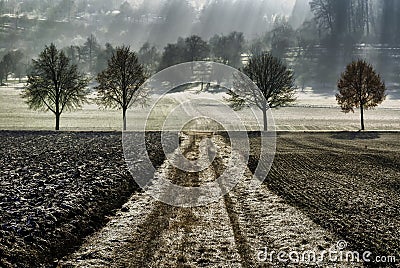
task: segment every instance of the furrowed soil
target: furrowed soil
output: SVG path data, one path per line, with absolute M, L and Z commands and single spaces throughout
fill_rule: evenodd
M 345 132 L 328 134 L 310 133 L 306 134 L 282 133 L 278 137 L 277 152 L 274 164 L 264 184 L 275 193 L 282 197 L 289 204 L 298 208 L 314 222 L 348 242 L 349 249 L 361 252 L 369 251 L 373 254 L 371 259 L 381 256 L 395 256 L 399 267 L 400 245 L 400 150 L 400 135 L 396 133 L 366 133 Z M 259 142 L 259 138 L 254 136 L 251 140 L 255 160 L 249 166 L 253 171 L 257 163 L 257 149 Z M 387 263 L 383 264 L 374 263 L 370 266 L 390 267 L 396 265 Z
M 132 194 L 140 190 L 128 171 L 122 153 L 121 133 L 29 132 L 16 132 L 0 131 L 0 140 L 0 267 L 50 267 L 56 265 L 59 259 L 71 252 L 82 243 L 82 239 L 104 226 L 110 216 L 127 201 Z M 162 165 L 165 156 L 158 151 L 160 144 L 160 133 L 148 133 L 146 139 L 147 147 L 154 165 Z
M 149 194 L 138 190 L 123 161 L 120 134 L 112 133 L 60 133 L 2 132 L 1 184 L 1 230 L 0 266 L 37 267 L 43 266 L 74 267 L 310 267 L 308 263 L 278 262 L 277 252 L 310 251 L 320 254 L 336 247 L 340 239 L 348 242 L 346 250 L 371 251 L 374 256 L 399 256 L 400 240 L 399 162 L 400 158 L 400 133 L 278 133 L 276 159 L 264 184 L 259 187 L 254 183 L 252 172 L 259 163 L 260 139 L 257 133 L 250 133 L 251 157 L 244 174 L 235 178 L 238 182 L 235 188 L 216 202 L 201 207 L 185 208 L 174 207 L 155 200 Z M 215 134 L 212 139 L 216 147 L 216 156 L 211 166 L 200 172 L 186 173 L 173 166 L 161 151 L 157 132 L 146 136 L 149 154 L 157 170 L 154 176 L 167 178 L 176 185 L 196 187 L 214 180 L 229 168 L 230 144 L 225 135 Z M 190 160 L 199 159 L 199 145 L 205 134 L 185 134 L 181 147 L 170 153 L 175 154 L 180 150 Z M 359 267 L 378 264 L 339 262 L 329 262 L 327 258 L 323 262 L 310 264 L 319 267 Z M 52 222 L 46 216 L 55 214 L 52 209 L 65 214 L 56 214 Z M 74 177 L 75 170 L 79 170 L 79 178 Z M 397 264 L 386 264 L 381 267 L 393 266 Z M 50 194 L 46 189 L 55 188 Z

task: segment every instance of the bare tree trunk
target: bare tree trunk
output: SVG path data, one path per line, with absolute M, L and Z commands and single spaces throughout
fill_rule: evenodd
M 57 132 L 60 128 L 60 114 L 61 116 L 60 109 L 60 94 L 59 90 L 56 90 L 55 104 L 56 106 L 55 110 L 56 120 L 56 125 L 55 129 Z M 57 84 L 56 87 L 57 89 Z
M 18 22 L 19 12 L 16 12 L 15 15 L 15 30 L 18 30 Z
M 370 34 L 370 7 L 369 0 L 366 0 L 366 21 L 367 33 L 368 38 Z
M 263 109 L 263 115 L 264 131 L 267 131 L 268 129 L 267 114 L 267 109 Z
M 60 130 L 60 114 L 58 113 L 56 113 L 56 124 L 55 129 L 56 131 Z
M 364 108 L 363 104 L 360 105 L 361 115 L 361 130 L 363 131 L 365 130 L 364 117 Z
M 124 107 L 123 112 L 123 130 L 126 131 L 127 130 L 126 115 L 126 110 Z

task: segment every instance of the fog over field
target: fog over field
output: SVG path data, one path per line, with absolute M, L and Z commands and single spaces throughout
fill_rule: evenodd
M 49 1 L 27 0 L 22 2 L 3 1 L 1 12 L 3 23 L 3 29 L 12 28 L 18 28 L 22 31 L 32 33 L 31 37 L 26 40 L 14 40 L 28 49 L 33 42 L 35 51 L 48 41 L 52 41 L 59 45 L 66 45 L 66 41 L 75 45 L 81 45 L 89 34 L 94 33 L 102 44 L 108 42 L 114 45 L 124 43 L 131 45 L 138 49 L 144 42 L 149 41 L 161 47 L 181 36 L 188 36 L 192 34 L 198 34 L 207 39 L 215 34 L 228 33 L 232 31 L 243 31 L 249 39 L 264 34 L 267 29 L 271 27 L 276 16 L 290 17 L 295 2 L 291 0 L 282 1 L 262 0 L 231 0 L 217 1 L 209 0 L 197 1 L 175 0 L 171 1 L 161 0 L 133 1 L 79 0 L 59 0 Z M 48 19 L 56 23 L 52 25 L 44 23 Z M 16 18 L 20 18 L 20 25 L 17 25 Z M 18 48 L 14 42 L 14 48 Z
M 109 44 L 114 47 L 126 44 L 139 53 L 142 48 L 142 59 L 151 69 L 152 73 L 172 64 L 187 61 L 187 59 L 175 59 L 181 55 L 174 55 L 175 60 L 167 64 L 161 61 L 167 44 L 180 46 L 185 38 L 195 35 L 200 37 L 209 44 L 210 53 L 199 58 L 219 61 L 220 54 L 218 45 L 233 32 L 243 34 L 230 37 L 239 39 L 229 41 L 232 48 L 225 47 L 226 53 L 238 53 L 244 57 L 255 51 L 266 50 L 284 59 L 295 72 L 297 84 L 302 87 L 312 87 L 318 92 L 336 89 L 336 83 L 340 74 L 352 59 L 364 58 L 371 62 L 384 79 L 389 87 L 389 95 L 398 96 L 400 84 L 399 44 L 398 17 L 396 12 L 400 9 L 396 1 L 369 0 L 365 1 L 330 1 L 288 0 L 284 1 L 262 0 L 208 0 L 198 1 L 176 0 L 121 1 L 81 0 L 43 0 L 4 1 L 0 1 L 0 59 L 12 50 L 21 52 L 11 70 L 7 70 L 12 76 L 24 76 L 31 65 L 31 58 L 35 58 L 45 45 L 53 43 L 60 49 L 64 49 L 70 58 L 84 71 L 95 75 L 105 68 L 110 52 L 104 45 Z M 94 48 L 89 64 L 86 53 L 87 41 L 91 35 Z M 235 68 L 243 65 L 231 62 Z

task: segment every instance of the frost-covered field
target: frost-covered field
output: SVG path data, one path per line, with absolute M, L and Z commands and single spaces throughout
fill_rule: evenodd
M 55 262 L 81 243 L 83 238 L 97 230 L 108 221 L 108 217 L 124 204 L 133 193 L 140 190 L 127 169 L 122 152 L 121 132 L 76 132 L 16 131 L 0 131 L 0 267 L 54 267 L 50 264 Z M 160 145 L 158 133 L 148 133 L 146 140 L 147 149 L 155 166 L 161 165 L 164 160 L 164 154 L 159 151 Z
M 82 247 L 59 263 L 59 267 L 309 267 L 367 267 L 369 263 L 352 263 L 346 260 L 336 261 L 321 257 L 324 252 L 335 251 L 338 240 L 346 243 L 346 248 L 340 252 L 371 252 L 371 259 L 380 256 L 399 256 L 399 198 L 398 167 L 399 133 L 351 133 L 347 132 L 331 133 L 282 133 L 278 134 L 276 160 L 264 184 L 259 187 L 252 184 L 252 171 L 258 163 L 259 149 L 259 135 L 250 135 L 252 161 L 248 165 L 243 175 L 233 175 L 238 182 L 237 186 L 218 201 L 201 207 L 185 208 L 174 207 L 154 200 L 146 193 L 135 193 L 102 230 L 87 238 Z M 204 170 L 188 174 L 177 169 L 167 161 L 158 169 L 156 174 L 165 174 L 175 185 L 200 186 L 215 179 L 228 169 L 233 168 L 229 164 L 230 147 L 223 136 L 215 135 L 213 139 L 217 147 L 217 155 L 211 166 Z M 322 263 L 281 263 L 275 259 L 260 260 L 258 253 L 267 246 L 269 252 L 299 252 L 314 251 Z M 198 146 L 203 134 L 197 134 L 182 148 L 189 160 L 198 157 Z M 388 262 L 381 267 L 396 267 L 398 263 Z M 172 193 L 166 189 L 165 194 Z
M 325 131 L 348 130 L 358 130 L 360 125 L 359 120 L 359 112 L 357 111 L 353 114 L 344 114 L 337 105 L 334 96 L 335 92 L 325 95 L 317 95 L 310 91 L 298 92 L 298 101 L 291 107 L 282 108 L 277 110 L 273 110 L 273 115 L 277 130 L 302 131 Z M 21 88 L 12 88 L 0 87 L 0 129 L 15 130 L 19 129 L 30 130 L 52 130 L 54 127 L 54 118 L 51 113 L 37 112 L 29 110 L 21 97 L 20 98 Z M 67 112 L 62 115 L 61 120 L 61 130 L 88 130 L 92 131 L 117 130 L 121 130 L 122 123 L 122 115 L 120 111 L 108 110 L 101 110 L 94 104 L 89 104 L 84 106 L 82 110 L 73 112 Z M 400 100 L 392 98 L 390 94 L 387 99 L 380 107 L 375 110 L 367 111 L 366 116 L 366 126 L 368 130 L 400 130 Z M 147 116 L 141 107 L 137 107 L 131 114 L 130 120 L 143 123 Z M 158 109 L 154 116 L 160 118 L 160 122 L 152 125 L 159 126 L 163 119 L 171 108 L 167 105 Z M 175 100 L 181 101 L 186 98 L 185 94 L 193 94 L 191 93 L 179 93 L 175 95 Z M 212 107 L 204 106 L 204 113 L 212 111 Z M 206 98 L 213 95 L 207 94 Z
M 340 240 L 346 240 L 350 250 L 371 251 L 374 256 L 399 256 L 399 166 L 399 133 L 367 132 L 334 132 L 338 130 L 357 130 L 359 123 L 358 114 L 344 116 L 336 106 L 334 97 L 317 96 L 309 92 L 300 93 L 297 105 L 274 111 L 278 130 L 334 130 L 326 133 L 302 133 L 280 132 L 277 136 L 277 152 L 275 161 L 264 185 L 256 190 L 247 188 L 248 179 L 258 162 L 258 136 L 250 137 L 252 147 L 250 161 L 242 183 L 218 202 L 207 207 L 195 208 L 176 208 L 155 201 L 137 190 L 122 158 L 121 133 L 103 130 L 120 130 L 121 114 L 117 111 L 101 111 L 94 105 L 86 105 L 82 111 L 65 114 L 61 123 L 63 130 L 88 130 L 101 132 L 0 131 L 2 157 L 0 161 L 0 207 L 0 267 L 48 265 L 94 267 L 104 266 L 139 267 L 205 266 L 212 267 L 272 267 L 274 262 L 259 263 L 256 256 L 261 248 L 266 247 L 277 252 L 282 249 L 301 251 L 315 249 L 319 252 L 332 247 Z M 51 113 L 36 113 L 28 110 L 19 95 L 20 89 L 0 88 L 0 129 L 20 129 L 53 130 L 54 121 Z M 157 134 L 153 138 L 145 141 L 158 172 L 165 174 L 175 183 L 187 182 L 195 184 L 214 179 L 229 165 L 224 162 L 229 154 L 229 143 L 219 136 L 217 145 L 219 149 L 216 159 L 207 170 L 189 176 L 165 162 Z M 367 125 L 369 129 L 400 130 L 400 101 L 389 99 L 381 108 L 367 113 Z M 188 98 L 190 93 L 176 93 L 163 101 L 151 116 L 150 126 L 157 127 L 175 106 Z M 193 140 L 184 151 L 193 157 L 198 157 L 197 139 Z M 213 112 L 212 105 L 185 108 L 187 113 L 200 108 L 205 115 Z M 129 118 L 144 123 L 145 114 L 138 108 Z M 178 116 L 174 116 L 171 123 L 182 121 Z M 356 267 L 345 262 L 342 267 Z M 142 164 L 134 166 L 142 171 Z

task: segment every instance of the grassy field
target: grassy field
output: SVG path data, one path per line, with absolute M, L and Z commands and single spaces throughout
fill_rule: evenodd
M 331 96 L 324 96 L 316 95 L 311 92 L 299 93 L 296 106 L 278 109 L 273 111 L 277 131 L 328 131 L 347 130 L 351 131 L 360 129 L 359 114 L 357 110 L 355 114 L 345 114 L 337 107 L 333 91 Z M 0 129 L 7 130 L 53 130 L 56 121 L 52 113 L 37 112 L 29 110 L 20 96 L 21 88 L 14 88 L 0 87 Z M 122 127 L 122 112 L 112 110 L 101 110 L 94 104 L 87 104 L 81 110 L 73 112 L 65 112 L 61 118 L 61 130 L 77 130 L 106 131 L 113 130 L 120 131 Z M 400 100 L 389 98 L 380 108 L 366 112 L 366 126 L 368 130 L 400 130 Z M 148 122 L 151 128 L 159 128 L 166 117 L 173 107 L 175 100 L 164 100 L 159 108 L 152 115 L 152 119 Z M 147 116 L 139 106 L 129 113 L 129 119 L 142 125 Z M 212 106 L 205 105 L 202 113 L 212 112 Z M 186 99 L 184 95 L 178 97 L 180 101 Z
M 21 88 L 8 88 L 0 87 L 0 129 L 7 130 L 53 130 L 55 125 L 55 116 L 50 112 L 39 112 L 29 110 L 27 105 L 21 97 Z M 122 123 L 122 113 L 118 111 L 102 111 L 98 109 L 96 105 L 86 105 L 83 110 L 73 112 L 66 112 L 62 115 L 61 122 L 61 129 L 66 130 L 121 130 Z

